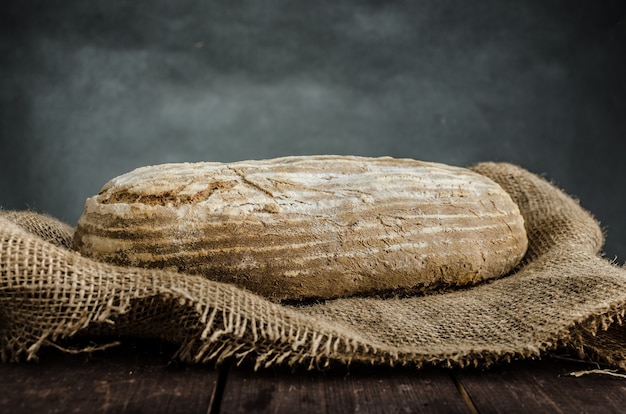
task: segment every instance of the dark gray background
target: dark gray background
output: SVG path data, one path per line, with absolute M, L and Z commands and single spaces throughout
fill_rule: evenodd
M 85 200 L 111 178 L 141 165 L 197 160 L 226 161 L 287 155 L 330 153 L 406 157 L 465 166 L 484 160 L 514 162 L 553 180 L 595 214 L 608 234 L 606 254 L 622 262 L 626 256 L 625 178 L 626 104 L 626 1 L 456 1 L 368 2 L 250 1 L 3 1 L 0 6 L 0 206 L 9 209 L 33 208 L 75 225 Z

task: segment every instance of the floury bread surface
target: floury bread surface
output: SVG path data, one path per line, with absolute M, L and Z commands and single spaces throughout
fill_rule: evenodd
M 88 199 L 75 233 L 74 246 L 84 256 L 116 264 L 168 269 L 203 275 L 211 279 L 234 284 L 275 300 L 343 297 L 353 295 L 368 295 L 398 291 L 403 293 L 418 292 L 454 285 L 465 285 L 504 275 L 517 265 L 526 251 L 527 241 L 523 220 L 516 205 L 505 191 L 490 179 L 464 168 L 405 159 L 338 156 L 304 156 L 228 163 L 187 163 L 158 165 L 140 168 L 111 180 L 97 195 Z

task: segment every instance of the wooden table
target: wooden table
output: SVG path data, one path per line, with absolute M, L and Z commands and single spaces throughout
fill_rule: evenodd
M 0 364 L 0 413 L 96 413 L 251 413 L 255 412 L 332 413 L 338 412 L 379 413 L 429 412 L 436 413 L 517 413 L 571 413 L 594 412 L 611 413 L 626 412 L 626 379 L 606 375 L 590 374 L 575 378 L 568 373 L 598 368 L 592 364 L 550 358 L 542 361 L 520 361 L 496 365 L 488 369 L 447 369 L 430 367 L 422 370 L 363 366 L 338 367 L 322 372 L 312 372 L 284 367 L 253 371 L 250 365 L 238 366 L 227 364 L 217 367 L 205 365 L 189 365 L 169 360 L 174 348 L 167 344 L 136 341 L 92 354 L 67 355 L 54 350 L 43 351 L 40 361 L 15 364 Z

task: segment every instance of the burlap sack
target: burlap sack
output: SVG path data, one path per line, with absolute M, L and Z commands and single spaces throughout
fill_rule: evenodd
M 576 349 L 583 356 L 596 358 L 626 369 L 626 330 L 621 326 L 626 306 L 626 269 L 616 267 L 598 255 L 604 239 L 598 224 L 576 202 L 544 180 L 514 165 L 485 163 L 473 168 L 501 184 L 518 204 L 525 219 L 531 245 L 522 265 L 512 274 L 492 282 L 461 290 L 422 296 L 391 298 L 350 298 L 297 306 L 279 305 L 232 286 L 214 282 L 198 276 L 107 265 L 89 260 L 69 250 L 73 229 L 49 217 L 23 212 L 1 212 L 0 216 L 0 356 L 3 362 L 34 358 L 42 346 L 57 346 L 79 336 L 105 341 L 112 337 L 143 337 L 164 339 L 180 345 L 177 356 L 188 362 L 220 361 L 231 356 L 255 358 L 258 366 L 286 363 L 312 367 L 354 361 L 385 364 L 440 364 L 449 365 L 484 364 L 515 357 L 529 357 L 565 347 Z

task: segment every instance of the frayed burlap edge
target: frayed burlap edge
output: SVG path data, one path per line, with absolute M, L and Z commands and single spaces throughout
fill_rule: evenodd
M 624 331 L 621 326 L 626 308 L 626 272 L 598 255 L 604 239 L 597 223 L 578 203 L 544 180 L 514 165 L 485 163 L 473 168 L 497 182 L 512 196 L 524 216 L 530 244 L 523 264 L 515 273 L 492 282 L 462 290 L 415 297 L 391 298 L 350 298 L 300 306 L 279 305 L 244 290 L 193 275 L 114 266 L 93 261 L 67 249 L 73 230 L 55 219 L 26 212 L 0 212 L 0 359 L 7 362 L 35 358 L 42 346 L 62 346 L 69 338 L 82 337 L 105 340 L 112 337 L 140 337 L 166 340 L 180 345 L 176 357 L 189 362 L 220 362 L 228 358 L 254 359 L 258 367 L 279 364 L 302 365 L 309 368 L 354 362 L 391 365 L 414 365 L 433 364 L 449 366 L 487 365 L 496 361 L 540 356 L 560 348 L 576 349 L 584 357 L 592 357 L 625 369 Z M 95 351 L 97 345 L 84 350 Z

